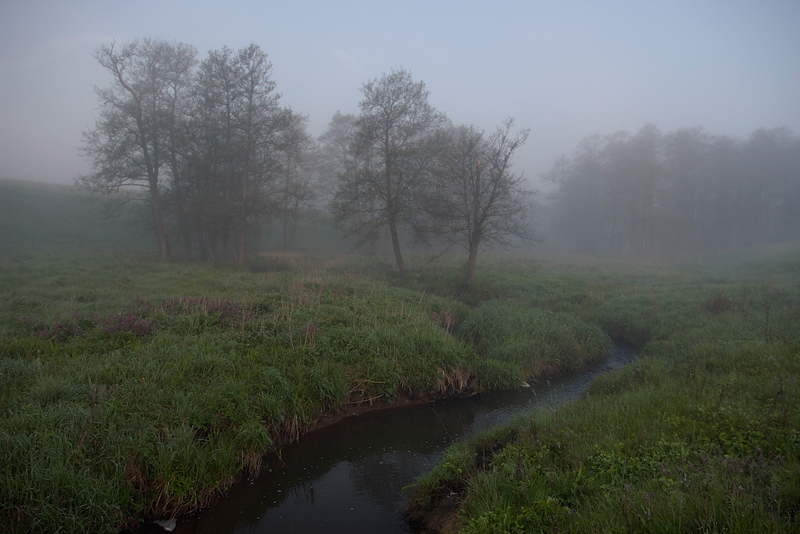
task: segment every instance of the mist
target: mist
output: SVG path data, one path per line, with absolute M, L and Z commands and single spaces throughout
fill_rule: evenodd
M 91 170 L 91 162 L 80 155 L 81 133 L 91 128 L 99 115 L 93 87 L 107 86 L 109 79 L 92 55 L 102 42 L 124 42 L 147 37 L 187 43 L 204 53 L 225 46 L 235 49 L 258 43 L 274 66 L 273 76 L 285 106 L 308 117 L 308 130 L 313 138 L 323 133 L 334 112 L 356 113 L 363 83 L 395 68 L 405 68 L 429 87 L 431 103 L 457 124 L 472 124 L 489 131 L 506 117 L 514 116 L 520 126 L 531 129 L 529 142 L 518 153 L 514 165 L 539 188 L 548 188 L 538 180 L 558 156 L 571 153 L 582 138 L 622 130 L 631 132 L 650 122 L 665 131 L 701 126 L 714 134 L 744 138 L 760 128 L 800 129 L 800 73 L 796 69 L 800 39 L 795 29 L 800 17 L 800 6 L 793 3 L 728 2 L 647 4 L 632 2 L 593 3 L 575 2 L 550 6 L 514 2 L 410 4 L 367 7 L 359 2 L 337 3 L 335 7 L 310 2 L 264 5 L 248 2 L 231 4 L 166 2 L 150 5 L 47 2 L 5 2 L 0 8 L 0 69 L 4 82 L 0 88 L 0 177 L 67 184 Z
M 544 177 L 556 187 L 547 206 L 548 226 L 552 246 L 572 252 L 594 254 L 620 254 L 640 256 L 685 256 L 700 252 L 716 252 L 756 245 L 800 239 L 800 218 L 797 208 L 800 203 L 800 138 L 787 128 L 760 129 L 743 138 L 715 135 L 700 128 L 684 128 L 665 133 L 650 123 L 635 131 L 585 137 L 570 155 L 559 158 Z
M 341 2 L 0 0 L 0 513 L 13 532 L 204 532 L 275 531 L 411 532 L 416 527 L 455 532 L 712 529 L 798 531 L 800 393 L 800 1 L 475 1 Z

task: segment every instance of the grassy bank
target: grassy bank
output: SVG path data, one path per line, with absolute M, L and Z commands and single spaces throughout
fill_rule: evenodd
M 507 533 L 528 532 L 795 532 L 800 530 L 800 257 L 795 245 L 761 250 L 754 254 L 705 260 L 678 268 L 586 262 L 557 270 L 559 275 L 536 277 L 550 282 L 550 290 L 532 291 L 531 285 L 509 272 L 495 292 L 514 294 L 532 305 L 572 311 L 574 315 L 642 346 L 642 359 L 622 371 L 597 379 L 583 400 L 551 410 L 541 411 L 449 450 L 444 459 L 413 488 L 411 515 L 431 532 Z M 558 278 L 570 278 L 569 284 L 559 285 Z
M 474 309 L 452 298 L 394 284 L 382 269 L 364 261 L 308 257 L 260 261 L 245 268 L 150 261 L 126 252 L 54 253 L 28 250 L 3 256 L 0 283 L 0 520 L 10 532 L 111 532 L 141 520 L 174 516 L 211 502 L 240 475 L 253 476 L 260 470 L 263 454 L 297 438 L 323 415 L 366 405 L 385 406 L 400 398 L 442 397 L 469 391 L 517 386 L 522 379 L 546 371 L 570 368 L 603 354 L 609 344 L 605 334 L 570 314 L 532 311 L 520 303 L 492 303 Z M 489 341 L 507 337 L 509 316 L 523 335 L 509 336 L 509 347 Z

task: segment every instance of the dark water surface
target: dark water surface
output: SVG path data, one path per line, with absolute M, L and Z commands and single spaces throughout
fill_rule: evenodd
M 413 531 L 404 519 L 405 497 L 401 489 L 437 463 L 446 447 L 490 428 L 507 422 L 515 416 L 576 398 L 582 393 L 595 376 L 624 366 L 635 358 L 636 353 L 628 348 L 614 347 L 604 359 L 575 374 L 540 380 L 530 388 L 482 394 L 465 399 L 373 412 L 350 418 L 301 438 L 300 442 L 284 449 L 281 460 L 272 459 L 259 479 L 237 485 L 212 507 L 194 515 L 180 517 L 174 533 L 277 533 L 332 532 L 363 533 L 408 533 Z

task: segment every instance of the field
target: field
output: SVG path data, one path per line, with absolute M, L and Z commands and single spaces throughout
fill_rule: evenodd
M 471 532 L 590 531 L 599 524 L 602 531 L 762 530 L 797 531 L 800 500 L 798 369 L 800 361 L 800 246 L 788 245 L 677 264 L 537 256 L 484 257 L 475 284 L 465 285 L 458 258 L 412 258 L 409 277 L 397 278 L 387 257 L 317 254 L 259 256 L 244 267 L 158 261 L 147 255 L 148 236 L 131 229 L 135 216 L 109 223 L 72 191 L 0 181 L 0 229 L 5 237 L 0 252 L 0 524 L 10 532 L 114 532 L 143 520 L 169 517 L 210 503 L 238 478 L 258 475 L 265 453 L 301 436 L 321 418 L 348 410 L 517 386 L 524 379 L 576 368 L 606 352 L 612 339 L 641 346 L 644 357 L 634 366 L 596 382 L 585 400 L 526 419 L 455 449 L 413 489 L 412 510 L 420 522 Z
M 565 266 L 570 286 L 591 280 L 572 300 L 543 298 L 544 290 L 529 296 L 529 305 L 562 308 L 642 347 L 641 359 L 623 370 L 596 379 L 582 400 L 551 410 L 543 410 L 447 451 L 444 460 L 411 488 L 411 516 L 427 532 L 506 533 L 561 532 L 800 532 L 800 279 L 800 257 L 797 245 L 774 247 L 726 257 L 709 258 L 675 269 L 652 265 L 624 274 L 629 265 L 577 271 L 575 263 Z

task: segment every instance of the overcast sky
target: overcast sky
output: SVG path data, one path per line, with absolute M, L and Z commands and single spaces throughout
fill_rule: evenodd
M 508 115 L 532 133 L 515 166 L 536 180 L 561 153 L 570 154 L 581 137 L 623 130 L 633 131 L 650 121 L 665 131 L 701 125 L 711 132 L 744 137 L 759 127 L 787 126 L 800 134 L 800 0 L 711 1 L 399 1 L 173 1 L 169 0 L 79 1 L 0 0 L 0 177 L 66 183 L 91 168 L 78 154 L 82 132 L 93 126 L 98 104 L 92 87 L 109 85 L 110 78 L 92 56 L 100 43 L 150 37 L 194 44 L 201 60 L 208 51 L 227 46 L 235 49 L 256 43 L 269 55 L 282 104 L 309 116 L 311 133 L 319 136 L 335 112 L 357 113 L 362 83 L 402 67 L 427 84 L 432 104 L 458 124 L 472 124 L 491 131 Z

